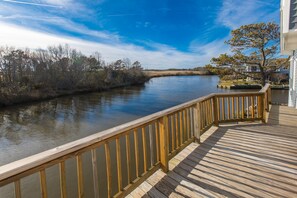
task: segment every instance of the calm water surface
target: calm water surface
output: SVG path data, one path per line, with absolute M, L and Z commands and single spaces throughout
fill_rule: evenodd
M 218 80 L 218 76 L 180 76 L 178 77 L 169 77 L 155 78 L 143 86 L 137 86 L 112 90 L 107 92 L 86 94 L 60 98 L 42 102 L 0 109 L 0 166 L 7 163 L 23 158 L 89 135 L 144 116 L 176 105 L 207 94 L 215 92 L 225 92 L 231 90 L 217 89 L 216 87 Z M 285 91 L 279 91 L 278 95 L 286 102 L 283 98 L 288 93 Z

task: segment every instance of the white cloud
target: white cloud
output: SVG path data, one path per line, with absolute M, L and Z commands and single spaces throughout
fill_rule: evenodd
M 42 2 L 46 3 L 47 4 L 56 5 L 63 6 L 68 5 L 72 3 L 72 0 L 43 0 Z
M 43 3 L 33 2 L 21 1 L 17 0 L 2 0 L 5 2 L 13 3 L 18 4 L 31 5 L 35 6 L 48 7 L 61 7 L 56 5 Z
M 263 22 L 276 20 L 278 17 L 279 9 L 279 5 L 274 3 L 278 1 L 271 2 L 273 1 L 266 2 L 268 1 L 252 0 L 223 0 L 223 4 L 218 14 L 217 21 L 218 23 L 223 25 L 231 29 L 235 29 L 242 25 L 263 21 Z
M 37 16 L 39 17 L 27 15 L 15 14 L 16 15 L 2 16 L 0 14 L 0 20 L 7 21 L 12 20 L 17 20 L 17 19 L 29 21 L 31 22 L 31 26 L 33 21 L 40 22 L 36 24 L 38 24 L 42 21 L 43 25 L 42 25 L 37 28 L 46 30 L 50 32 L 50 31 L 44 24 L 58 26 L 61 30 L 62 29 L 73 32 L 83 34 L 81 35 L 86 35 L 91 36 L 98 39 L 103 39 L 107 41 L 117 41 L 119 40 L 119 36 L 117 34 L 113 33 L 108 33 L 104 31 L 102 31 L 92 30 L 85 26 L 86 25 L 79 24 L 65 18 L 50 16 L 52 17 L 42 16 Z
M 60 36 L 37 31 L 6 23 L 0 22 L 0 41 L 1 45 L 14 46 L 24 48 L 28 47 L 32 49 L 45 48 L 51 45 L 65 44 L 69 44 L 72 48 L 76 48 L 86 54 L 91 54 L 96 51 L 100 52 L 105 60 L 108 62 L 114 61 L 121 58 L 128 58 L 132 61 L 139 60 L 145 68 L 153 68 L 157 69 L 168 68 L 184 68 L 207 64 L 212 56 L 217 56 L 217 51 L 212 49 L 218 44 L 215 44 L 202 46 L 196 45 L 196 50 L 200 50 L 204 52 L 199 56 L 197 52 L 193 52 L 185 53 L 165 45 L 153 43 L 156 49 L 154 50 L 147 50 L 140 46 L 119 42 L 111 44 L 107 44 L 82 40 L 70 37 Z
M 195 52 L 196 53 L 201 56 L 211 56 L 218 55 L 222 53 L 228 52 L 229 48 L 229 46 L 223 42 L 229 39 L 229 36 L 226 37 L 221 39 L 218 39 L 211 42 L 205 44 L 201 44 L 199 40 L 195 40 L 191 42 L 190 47 L 191 51 Z

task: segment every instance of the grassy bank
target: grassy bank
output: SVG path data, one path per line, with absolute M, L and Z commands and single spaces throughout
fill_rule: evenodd
M 237 80 L 220 80 L 219 84 L 217 86 L 218 88 L 233 89 L 261 89 L 262 85 L 258 82 L 252 81 L 248 81 L 241 79 Z M 278 85 L 276 84 L 272 84 L 271 87 L 273 89 L 288 89 L 289 87 L 289 85 L 287 84 L 282 84 Z
M 145 83 L 149 78 L 144 78 L 142 82 L 126 83 L 120 84 L 107 86 L 99 88 L 87 88 L 83 89 L 67 90 L 54 90 L 50 88 L 39 89 L 21 92 L 17 92 L 14 94 L 2 94 L 0 97 L 0 107 L 12 106 L 13 105 L 26 103 L 43 101 L 55 98 L 66 96 L 79 94 L 97 92 L 108 91 L 108 90 L 117 88 L 126 87 L 134 85 L 140 85 Z
M 185 76 L 202 75 L 210 75 L 212 74 L 207 71 L 203 71 L 187 70 L 145 70 L 144 72 L 147 76 L 151 78 L 156 77 L 173 76 Z

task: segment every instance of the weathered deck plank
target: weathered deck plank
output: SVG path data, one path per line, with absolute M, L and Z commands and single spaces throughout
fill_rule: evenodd
M 192 143 L 169 161 L 169 172 L 166 174 L 160 170 L 155 173 L 130 194 L 134 197 L 136 195 L 144 197 L 297 197 L 297 110 L 288 107 L 280 106 L 272 106 L 268 119 L 268 124 L 252 123 L 229 124 L 218 127 L 213 127 L 201 136 L 201 144 Z

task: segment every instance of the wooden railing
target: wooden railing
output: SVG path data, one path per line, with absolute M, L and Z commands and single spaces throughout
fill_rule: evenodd
M 24 186 L 28 186 L 32 198 L 33 192 L 38 193 L 43 197 L 48 197 L 49 191 L 55 191 L 55 196 L 66 197 L 85 197 L 89 196 L 96 197 L 102 196 L 109 197 L 122 197 L 129 193 L 148 177 L 160 168 L 167 173 L 168 169 L 168 161 L 189 144 L 194 141 L 200 142 L 200 136 L 211 126 L 227 122 L 250 121 L 260 120 L 265 121 L 271 98 L 271 92 L 268 84 L 259 92 L 223 93 L 211 94 L 145 117 L 95 134 L 50 150 L 32 156 L 0 167 L 0 189 L 11 186 L 4 191 L 9 196 L 20 198 L 24 193 Z M 33 185 L 34 178 L 28 181 L 26 177 L 36 174 L 38 173 L 39 185 Z M 76 185 L 69 185 L 75 180 Z M 56 167 L 55 171 L 48 170 Z M 53 174 L 58 175 L 53 178 Z

